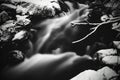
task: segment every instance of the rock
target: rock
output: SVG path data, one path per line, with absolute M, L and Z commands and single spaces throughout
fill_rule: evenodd
M 103 58 L 102 61 L 104 63 L 110 65 L 115 65 L 120 64 L 120 56 L 107 56 Z
M 4 24 L 0 26 L 0 42 L 4 42 L 8 41 L 12 38 L 13 34 L 17 32 L 15 29 L 15 25 L 13 20 L 10 20 L 4 23 Z
M 118 49 L 120 49 L 120 41 L 113 41 L 113 45 Z
M 17 0 L 12 0 L 12 3 L 17 3 L 24 2 L 22 3 L 21 4 L 17 6 L 16 12 L 18 13 L 22 13 L 22 15 L 28 14 L 31 15 L 40 15 L 44 17 L 52 16 L 56 15 L 56 11 L 58 10 L 59 12 L 61 10 L 60 6 L 58 2 L 58 0 L 38 0 L 34 1 L 30 0 L 19 0 L 21 1 Z
M 27 38 L 26 34 L 27 36 L 27 31 L 22 30 L 13 36 L 15 37 L 11 40 L 13 41 L 18 40 L 22 40 Z
M 113 80 L 117 80 L 115 79 L 119 76 L 118 75 L 115 71 L 108 67 L 103 67 L 103 68 L 96 71 L 94 70 L 86 70 L 83 72 L 82 72 L 76 76 L 69 80 L 108 80 L 112 79 Z
M 0 14 L 0 24 L 1 24 L 5 22 L 10 19 L 10 17 L 6 11 L 2 11 Z
M 86 71 L 82 72 L 76 76 L 69 80 L 104 80 L 104 76 L 100 74 L 96 71 L 92 70 L 84 70 Z
M 2 3 L 0 6 L 2 10 L 15 10 L 16 8 L 16 6 L 12 4 Z
M 112 69 L 108 67 L 103 67 L 103 68 L 98 70 L 97 72 L 106 78 L 104 79 L 107 80 L 117 80 L 112 78 L 117 78 L 118 74 Z
M 115 49 L 105 49 L 101 50 L 97 51 L 97 52 L 99 59 L 104 58 L 106 56 L 114 55 L 117 54 L 117 50 Z
M 113 26 L 112 29 L 116 31 L 120 32 L 120 23 L 116 22 L 117 23 L 113 23 L 112 26 Z
M 9 52 L 8 60 L 8 64 L 17 64 L 23 61 L 25 57 L 22 51 L 16 50 L 12 50 L 14 51 Z
M 17 24 L 22 25 L 20 26 L 25 26 L 30 24 L 31 20 L 27 18 L 29 16 L 25 15 L 23 16 L 17 15 L 16 16 L 17 20 Z

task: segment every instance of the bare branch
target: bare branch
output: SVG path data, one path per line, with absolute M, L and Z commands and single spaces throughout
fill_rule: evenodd
M 96 32 L 96 30 L 101 26 L 105 24 L 110 24 L 111 23 L 117 22 L 120 21 L 120 17 L 111 18 L 109 21 L 106 22 L 98 23 L 95 24 L 95 23 L 89 23 L 89 26 L 91 24 L 91 25 L 97 25 L 96 27 L 94 27 L 94 30 L 81 39 L 72 42 L 74 44 L 74 43 L 77 43 L 82 41 L 84 40 L 93 34 L 94 32 Z M 75 25 L 83 25 L 83 23 L 82 24 L 81 23 L 78 23 L 77 24 L 75 23 Z M 97 24 L 98 24 L 98 25 Z

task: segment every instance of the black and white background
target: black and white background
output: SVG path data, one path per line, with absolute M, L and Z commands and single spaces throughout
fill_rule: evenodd
M 120 78 L 120 0 L 0 0 L 0 79 L 3 80 L 119 80 Z

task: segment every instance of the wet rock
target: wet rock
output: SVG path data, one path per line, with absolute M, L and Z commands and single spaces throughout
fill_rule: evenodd
M 104 58 L 104 57 L 117 54 L 117 50 L 115 49 L 105 49 L 97 51 L 96 55 L 97 53 L 99 58 L 99 59 Z
M 0 6 L 2 11 L 3 10 L 15 10 L 16 8 L 16 6 L 12 4 L 4 3 L 3 2 Z
M 114 70 L 108 67 L 103 67 L 103 68 L 98 70 L 97 72 L 103 76 L 104 76 L 106 80 L 116 80 L 118 75 Z
M 103 58 L 102 61 L 104 64 L 113 65 L 119 65 L 120 63 L 120 56 L 107 56 Z
M 17 20 L 17 24 L 22 25 L 20 26 L 25 26 L 30 24 L 31 20 L 27 18 L 29 16 L 25 15 L 23 16 L 17 15 L 16 16 Z
M 16 50 L 12 50 L 14 51 L 9 52 L 8 59 L 8 64 L 17 64 L 23 61 L 25 57 L 22 51 Z
M 49 0 L 38 0 L 34 1 L 30 0 L 20 0 L 22 1 L 16 0 L 11 0 L 12 3 L 22 3 L 19 5 L 17 5 L 16 11 L 17 13 L 21 13 L 23 15 L 27 14 L 32 15 L 40 15 L 44 17 L 48 16 L 52 16 L 56 15 L 56 11 L 60 11 L 61 10 L 60 6 L 58 2 L 58 0 L 51 0 L 53 1 Z
M 118 75 L 115 71 L 108 67 L 102 67 L 104 68 L 97 70 L 99 71 L 91 70 L 86 70 L 82 72 L 76 76 L 69 80 L 116 80 L 118 76 Z
M 23 40 L 27 39 L 28 35 L 27 37 L 27 31 L 22 30 L 13 36 L 15 37 L 11 40 L 13 41 L 18 40 Z
M 5 22 L 10 19 L 10 17 L 6 11 L 2 11 L 0 14 L 0 24 L 1 24 Z
M 120 41 L 113 41 L 113 45 L 118 49 L 120 49 Z
M 113 26 L 112 29 L 117 31 L 120 32 L 120 23 L 116 22 L 117 23 L 113 23 L 112 26 Z
M 15 25 L 13 20 L 10 20 L 4 23 L 4 24 L 0 26 L 0 42 L 4 42 L 8 41 L 12 38 L 13 34 L 14 34 L 18 31 L 14 29 L 16 28 L 14 27 Z
M 96 71 L 92 70 L 84 70 L 86 71 L 82 72 L 76 76 L 69 80 L 104 80 L 104 76 L 103 76 Z

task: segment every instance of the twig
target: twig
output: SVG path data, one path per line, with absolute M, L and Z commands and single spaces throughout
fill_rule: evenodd
M 94 33 L 101 25 L 112 23 L 119 21 L 120 21 L 120 17 L 114 17 L 116 18 L 111 18 L 109 21 L 100 23 L 99 24 L 97 23 L 98 24 L 94 29 L 94 30 L 84 37 L 83 38 L 76 41 L 71 42 L 74 43 L 72 44 L 80 42 L 84 40 Z M 92 23 L 91 22 L 91 24 L 92 24 Z
M 74 26 L 79 25 L 77 26 L 82 25 L 97 25 L 101 23 L 70 23 Z

